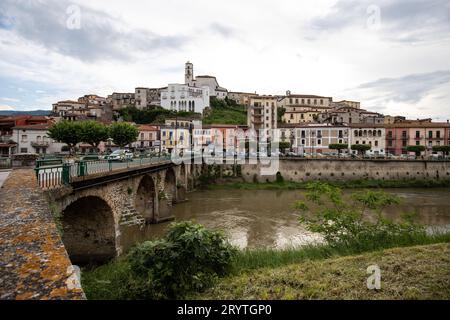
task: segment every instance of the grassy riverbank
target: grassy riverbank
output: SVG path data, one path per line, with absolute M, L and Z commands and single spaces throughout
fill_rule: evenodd
M 439 243 L 450 243 L 450 233 L 444 235 L 428 236 L 418 236 L 397 240 L 383 247 L 374 247 L 372 243 L 365 246 L 360 245 L 356 248 L 345 246 L 332 247 L 324 245 L 282 250 L 261 249 L 257 250 L 247 250 L 239 251 L 233 262 L 231 276 L 223 279 L 219 279 L 213 289 L 201 294 L 196 294 L 192 297 L 204 299 L 213 298 L 230 298 L 234 297 L 262 299 L 267 298 L 277 298 L 273 296 L 265 296 L 264 287 L 260 284 L 254 287 L 255 293 L 262 293 L 257 296 L 239 296 L 246 287 L 242 283 L 255 277 L 259 274 L 263 274 L 267 277 L 256 278 L 263 283 L 270 277 L 271 272 L 282 275 L 288 270 L 295 270 L 295 266 L 299 266 L 301 272 L 295 277 L 287 272 L 277 285 L 283 288 L 282 281 L 286 281 L 286 285 L 300 281 L 304 266 L 313 269 L 320 266 L 322 274 L 331 274 L 336 270 L 332 268 L 334 261 L 340 257 L 349 257 L 350 261 L 356 255 L 364 252 L 396 247 L 405 247 L 396 252 L 404 252 L 399 259 L 405 259 L 410 253 L 409 260 L 420 259 L 424 254 L 415 255 L 417 251 L 406 248 L 407 246 L 428 245 Z M 140 298 L 142 285 L 141 280 L 133 277 L 130 264 L 124 257 L 103 266 L 93 269 L 85 269 L 82 273 L 82 284 L 88 299 L 116 299 L 123 300 Z M 432 269 L 442 269 L 441 263 L 435 263 L 433 259 L 428 261 Z M 304 275 L 311 277 L 317 276 L 315 285 L 319 286 L 321 279 L 320 274 L 310 273 Z M 362 283 L 355 273 L 351 283 Z M 335 293 L 325 298 L 346 298 L 345 294 L 341 297 Z M 284 294 L 278 298 L 289 298 L 291 297 L 286 291 L 280 291 Z M 346 279 L 335 279 L 344 285 Z M 444 270 L 448 270 L 450 264 L 448 260 Z M 436 270 L 436 278 L 441 270 Z M 369 257 L 380 253 L 365 255 Z M 348 273 L 348 277 L 352 278 L 352 273 Z M 429 297 L 426 295 L 418 298 Z M 356 261 L 361 258 L 355 257 Z M 443 245 L 448 249 L 448 245 Z
M 445 188 L 450 187 L 450 180 L 346 180 L 344 181 L 327 181 L 327 184 L 338 187 L 347 189 L 366 188 Z M 232 182 L 216 184 L 209 184 L 206 189 L 213 190 L 235 189 L 248 190 L 292 190 L 305 189 L 310 182 L 280 181 L 282 182 L 253 183 L 241 182 Z
M 194 299 L 332 299 L 450 299 L 450 243 L 391 249 L 353 256 L 322 260 L 307 261 L 291 265 L 273 268 L 269 267 L 224 278 L 212 288 L 203 293 L 191 296 Z M 379 265 L 381 272 L 381 290 L 368 290 L 366 284 L 368 276 L 367 267 L 373 265 Z

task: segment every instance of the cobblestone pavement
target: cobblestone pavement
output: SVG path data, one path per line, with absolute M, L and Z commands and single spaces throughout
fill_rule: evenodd
M 84 299 L 85 297 L 62 241 L 47 202 L 42 191 L 38 188 L 34 170 L 13 170 L 4 183 L 0 193 L 0 299 Z

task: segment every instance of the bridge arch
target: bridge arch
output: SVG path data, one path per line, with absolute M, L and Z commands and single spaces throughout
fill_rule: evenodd
M 135 200 L 135 208 L 138 212 L 140 214 L 144 217 L 147 223 L 155 222 L 156 202 L 156 191 L 155 182 L 151 176 L 145 175 L 141 180 L 137 189 Z
M 164 190 L 167 197 L 169 203 L 173 204 L 176 202 L 177 198 L 177 182 L 176 175 L 173 169 L 174 168 L 168 168 L 165 175 L 164 186 Z
M 113 258 L 117 255 L 116 244 L 114 215 L 112 210 L 106 201 L 97 196 L 86 196 L 76 200 L 69 205 L 63 210 L 61 220 L 63 231 L 62 239 L 71 260 L 75 264 L 100 263 L 105 262 Z

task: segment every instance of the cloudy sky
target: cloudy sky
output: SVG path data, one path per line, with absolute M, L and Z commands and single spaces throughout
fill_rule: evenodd
M 311 1 L 287 0 L 195 0 L 191 1 L 169 0 L 164 1 L 142 0 L 127 1 L 97 0 L 0 0 L 0 109 L 30 110 L 35 109 L 50 109 L 52 103 L 64 99 L 74 99 L 89 92 L 105 96 L 113 92 L 133 92 L 136 86 L 157 87 L 184 81 L 184 63 L 188 60 L 194 63 L 194 73 L 216 75 L 221 85 L 231 90 L 283 95 L 287 89 L 297 93 L 333 96 L 335 100 L 345 99 L 361 101 L 364 107 L 387 114 L 403 114 L 412 118 L 431 117 L 437 120 L 450 119 L 450 2 L 446 0 L 319 0 Z

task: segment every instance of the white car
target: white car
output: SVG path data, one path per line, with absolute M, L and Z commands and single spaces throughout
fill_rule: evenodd
M 133 159 L 133 153 L 128 150 L 117 150 L 113 152 L 107 157 L 108 160 L 117 161 L 128 161 Z

